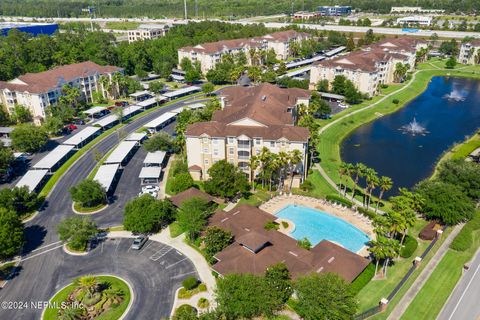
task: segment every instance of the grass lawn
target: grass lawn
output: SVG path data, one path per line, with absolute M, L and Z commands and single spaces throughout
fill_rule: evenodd
M 170 235 L 173 238 L 175 238 L 179 236 L 184 232 L 180 226 L 177 221 L 175 221 L 169 225 Z
M 82 213 L 89 213 L 94 212 L 103 208 L 106 207 L 107 204 L 100 204 L 96 206 L 92 207 L 83 207 L 81 204 L 74 202 L 74 209 L 79 212 Z
M 434 318 L 437 316 L 448 299 L 462 275 L 463 266 L 473 258 L 480 245 L 480 229 L 472 232 L 473 238 L 473 243 L 471 247 L 463 252 L 450 249 L 447 252 L 409 306 L 401 319 L 412 319 L 412 317 L 420 320 L 424 319 L 426 320 Z M 430 306 L 427 308 L 424 306 Z
M 292 191 L 296 194 L 300 194 L 317 198 L 324 198 L 328 195 L 337 194 L 337 191 L 329 184 L 325 180 L 321 174 L 316 170 L 306 178 L 311 181 L 313 185 L 314 189 L 310 191 L 303 191 L 299 189 L 295 189 Z
M 130 30 L 137 29 L 140 24 L 141 23 L 130 21 L 108 21 L 110 22 L 106 22 L 106 27 L 107 29 L 120 30 Z
M 264 202 L 271 198 L 271 194 L 267 191 L 259 189 L 258 189 L 247 198 L 241 198 L 238 204 L 247 204 L 253 206 L 258 206 Z
M 122 290 L 124 293 L 124 299 L 121 304 L 117 306 L 112 308 L 105 313 L 94 319 L 98 320 L 112 320 L 119 319 L 125 311 L 130 301 L 131 297 L 131 293 L 129 288 L 127 284 L 122 280 L 116 277 L 110 276 L 97 276 L 97 280 L 101 283 L 107 282 L 111 284 L 112 288 Z M 50 303 L 55 303 L 59 305 L 66 300 L 68 296 L 75 288 L 75 284 L 70 284 L 57 293 L 50 301 Z M 57 308 L 47 308 L 42 318 L 42 319 L 49 320 L 57 319 Z

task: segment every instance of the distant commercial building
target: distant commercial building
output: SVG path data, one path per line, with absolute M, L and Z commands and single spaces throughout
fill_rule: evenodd
M 296 19 L 307 20 L 319 17 L 322 15 L 318 12 L 311 12 L 303 11 L 299 11 L 294 13 L 293 18 Z
M 323 16 L 341 16 L 350 15 L 352 12 L 352 7 L 350 6 L 321 6 L 319 7 L 318 8 L 318 12 Z
M 360 92 L 373 96 L 377 94 L 379 85 L 384 84 L 391 84 L 394 80 L 394 75 L 397 63 L 408 64 L 411 71 L 414 68 L 417 50 L 428 47 L 426 41 L 410 38 L 387 38 L 375 44 L 350 53 L 350 54 L 327 60 L 320 61 L 313 66 L 310 73 L 310 88 L 314 89 L 320 80 L 328 80 L 331 84 L 337 75 L 342 75 L 351 81 Z
M 106 93 L 99 81 L 100 77 L 104 75 L 111 79 L 114 73 L 119 72 L 123 73 L 123 69 L 113 66 L 102 66 L 90 61 L 80 63 L 60 66 L 50 70 L 38 73 L 28 73 L 20 76 L 10 81 L 0 81 L 0 102 L 10 113 L 15 105 L 22 105 L 28 108 L 32 114 L 36 123 L 39 123 L 45 116 L 45 108 L 58 102 L 63 93 L 61 87 L 68 85 L 78 88 L 81 94 L 81 98 L 88 102 L 93 102 L 93 93 L 99 91 L 105 96 Z M 114 98 L 118 94 L 114 92 L 113 94 Z
M 445 10 L 429 9 L 424 9 L 421 7 L 410 7 L 405 6 L 401 7 L 391 7 L 391 9 L 390 13 L 433 13 L 440 14 L 445 12 Z
M 6 36 L 10 30 L 15 29 L 19 31 L 28 33 L 36 36 L 41 34 L 50 35 L 54 34 L 58 29 L 58 24 L 42 23 L 26 23 L 7 22 L 0 23 L 0 36 Z
M 428 16 L 407 16 L 409 17 L 405 17 L 399 18 L 397 20 L 397 25 L 402 25 L 415 26 L 417 25 L 422 26 L 430 26 L 432 23 L 432 17 Z
M 142 24 L 135 30 L 128 30 L 128 39 L 129 43 L 141 40 L 150 40 L 165 36 L 171 26 L 164 24 Z
M 262 50 L 268 50 L 273 49 L 276 54 L 277 59 L 284 60 L 291 56 L 291 51 L 290 44 L 293 42 L 299 43 L 303 40 L 312 38 L 310 34 L 293 30 L 286 30 L 265 35 L 265 36 L 247 39 L 238 39 L 226 40 L 208 43 L 199 44 L 195 46 L 184 47 L 178 50 L 179 65 L 183 58 L 187 58 L 193 62 L 200 61 L 202 72 L 206 72 L 211 69 L 215 68 L 216 64 L 220 62 L 223 55 L 228 54 L 234 55 L 243 52 L 246 56 L 249 64 L 252 64 L 252 57 L 250 57 L 251 50 L 258 52 Z
M 479 64 L 480 62 L 480 40 L 474 40 L 464 43 L 462 43 L 460 49 L 458 59 L 459 62 L 463 64 Z

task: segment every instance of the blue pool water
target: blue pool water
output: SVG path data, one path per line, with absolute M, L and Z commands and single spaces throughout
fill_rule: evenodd
M 290 235 L 297 240 L 307 238 L 314 246 L 323 240 L 328 240 L 336 243 L 353 252 L 357 252 L 371 240 L 366 234 L 349 223 L 343 220 L 318 210 L 302 206 L 294 205 L 288 205 L 276 213 L 276 217 L 288 219 L 295 224 L 295 229 Z

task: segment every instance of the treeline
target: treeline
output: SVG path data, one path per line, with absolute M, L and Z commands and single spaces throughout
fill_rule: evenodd
M 197 6 L 193 0 L 187 0 L 187 9 L 190 17 L 196 16 L 201 17 L 239 17 L 285 13 L 289 14 L 293 11 L 306 10 L 314 10 L 321 5 L 349 5 L 358 10 L 382 13 L 390 12 L 391 6 L 419 6 L 431 9 L 443 9 L 449 12 L 474 12 L 480 10 L 480 2 L 476 0 L 466 0 L 462 1 L 446 0 L 380 0 L 376 1 L 368 0 L 320 0 L 313 0 L 297 1 L 292 4 L 292 0 L 280 0 L 276 1 L 264 0 L 229 0 L 227 6 L 225 0 L 197 0 Z M 183 17 L 184 9 L 182 0 L 159 1 L 153 0 L 97 0 L 95 3 L 97 16 L 112 17 L 149 17 L 153 18 L 172 17 Z M 91 5 L 91 1 L 83 0 L 3 0 L 0 4 L 0 15 L 15 16 L 78 17 L 86 14 L 81 11 Z
M 90 32 L 86 30 L 76 28 L 68 29 L 51 37 L 43 35 L 32 39 L 28 34 L 13 30 L 6 36 L 0 38 L 0 80 L 9 80 L 28 72 L 38 72 L 47 70 L 55 66 L 90 60 L 102 65 L 108 64 L 123 67 L 128 75 L 143 74 L 147 71 L 152 71 L 167 77 L 178 62 L 177 53 L 178 48 L 189 45 L 219 40 L 258 36 L 266 34 L 270 31 L 262 25 L 252 25 L 244 26 L 208 21 L 199 23 L 192 23 L 175 27 L 163 38 L 150 41 L 130 43 L 122 42 L 116 45 L 114 35 L 98 31 Z

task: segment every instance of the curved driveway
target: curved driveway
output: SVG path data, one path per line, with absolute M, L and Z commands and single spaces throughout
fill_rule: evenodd
M 181 275 L 186 270 L 191 273 L 195 270 L 190 261 L 185 258 L 184 263 L 188 263 L 191 267 L 174 267 L 170 273 L 153 267 L 147 271 L 139 267 L 143 262 L 128 255 L 111 256 L 120 250 L 119 246 L 113 249 L 115 253 L 110 253 L 110 246 L 105 250 L 93 252 L 87 256 L 71 257 L 61 251 L 56 229 L 57 224 L 63 219 L 74 214 L 71 208 L 72 202 L 68 189 L 87 177 L 96 164 L 93 156 L 94 150 L 104 154 L 119 143 L 118 135 L 113 133 L 98 143 L 75 162 L 59 180 L 47 199 L 44 206 L 37 216 L 26 224 L 26 243 L 18 273 L 0 292 L 0 301 L 48 301 L 56 290 L 67 284 L 73 277 L 88 273 L 109 273 L 120 276 L 125 276 L 131 283 L 137 293 L 138 299 L 135 303 L 142 304 L 142 311 L 149 312 L 150 308 L 159 308 L 158 304 L 164 304 L 159 300 L 165 300 L 171 308 L 176 281 L 164 282 L 175 276 L 171 272 Z M 121 180 L 130 179 L 128 164 L 123 172 L 116 190 L 114 203 L 104 210 L 91 217 L 102 227 L 121 224 L 123 214 L 122 209 L 125 203 L 138 193 L 137 188 L 130 188 L 130 182 Z M 133 132 L 160 115 L 173 109 L 192 102 L 191 98 L 158 109 L 123 126 L 121 130 L 128 134 Z M 38 318 L 42 311 L 36 310 L 25 310 L 14 312 L 0 309 L 0 319 L 33 319 Z M 161 314 L 152 309 L 150 315 L 160 318 L 162 314 L 169 315 L 170 309 Z M 151 319 L 151 316 L 137 319 Z M 153 301 L 152 307 L 147 306 Z M 166 259 L 167 255 L 161 258 Z M 138 176 L 134 178 L 138 181 Z

